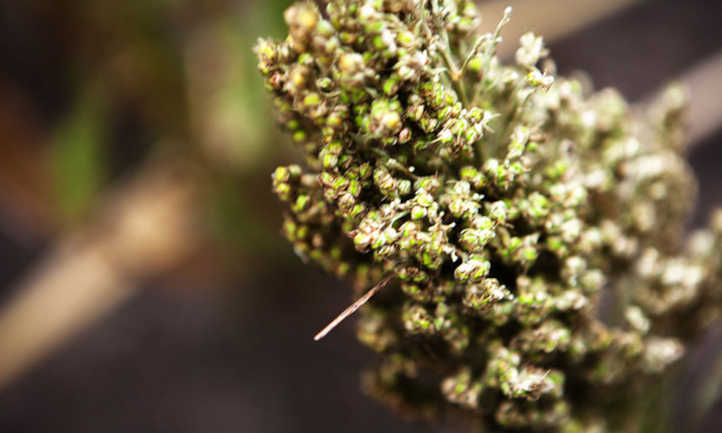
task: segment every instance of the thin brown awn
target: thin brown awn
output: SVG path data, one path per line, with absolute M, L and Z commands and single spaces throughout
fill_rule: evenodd
M 370 289 L 361 297 L 348 307 L 319 332 L 314 337 L 314 341 L 318 341 L 323 338 L 340 323 L 366 303 L 371 297 L 388 283 L 392 279 L 393 275 L 389 275 Z

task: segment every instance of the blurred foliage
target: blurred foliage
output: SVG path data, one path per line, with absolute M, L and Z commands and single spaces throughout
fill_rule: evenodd
M 251 51 L 258 34 L 265 28 L 270 28 L 273 34 L 282 35 L 284 28 L 278 14 L 288 5 L 288 1 L 267 2 L 265 8 L 246 8 L 242 16 L 222 17 L 209 26 L 215 37 L 211 43 L 215 43 L 218 49 L 217 55 L 224 68 L 220 71 L 215 72 L 219 81 L 214 95 L 208 95 L 212 97 L 211 107 L 204 114 L 212 119 L 205 130 L 207 134 L 204 141 L 208 153 L 212 155 L 220 147 L 225 150 L 218 161 L 219 165 L 230 165 L 242 172 L 249 172 L 257 169 L 258 165 L 269 161 L 274 154 L 281 148 L 273 143 L 281 138 L 272 122 L 268 122 L 270 115 L 269 103 L 263 92 L 262 83 L 256 72 L 256 60 Z M 208 69 L 199 74 L 207 77 Z
M 290 2 L 286 0 L 266 1 L 261 8 L 256 2 L 213 1 L 202 3 L 186 0 L 148 2 L 137 0 L 110 3 L 81 0 L 50 5 L 37 2 L 27 6 L 46 18 L 67 54 L 72 101 L 57 126 L 52 148 L 54 189 L 65 222 L 78 222 L 94 207 L 108 181 L 112 156 L 122 154 L 131 143 L 124 142 L 123 131 L 119 131 L 117 118 L 123 114 L 138 118 L 145 133 L 152 141 L 151 152 L 202 162 L 208 170 L 205 212 L 211 233 L 233 256 L 250 252 L 265 254 L 278 251 L 269 240 L 278 238 L 275 227 L 259 213 L 257 196 L 270 196 L 266 183 L 254 184 L 247 179 L 267 179 L 270 165 L 286 147 L 277 145 L 279 140 L 286 140 L 269 121 L 271 110 L 263 91 L 262 80 L 256 73 L 256 60 L 251 51 L 258 34 L 267 33 L 280 37 L 286 30 L 280 15 Z M 133 167 L 120 167 L 126 172 Z
M 106 163 L 103 146 L 107 136 L 106 108 L 103 101 L 95 91 L 87 89 L 74 105 L 66 120 L 62 122 L 54 137 L 52 150 L 54 154 L 52 159 L 54 184 L 62 217 L 72 222 L 87 213 L 91 208 L 101 189 L 106 173 Z

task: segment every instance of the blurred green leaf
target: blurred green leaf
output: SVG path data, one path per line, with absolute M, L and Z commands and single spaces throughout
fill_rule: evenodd
M 106 108 L 101 97 L 93 91 L 87 89 L 78 99 L 68 116 L 59 126 L 53 138 L 52 163 L 54 186 L 63 218 L 70 223 L 86 214 L 91 208 L 97 198 L 103 182 L 106 177 L 106 167 L 103 149 L 103 143 L 107 137 Z

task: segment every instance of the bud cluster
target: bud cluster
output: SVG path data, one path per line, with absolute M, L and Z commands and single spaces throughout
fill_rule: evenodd
M 522 36 L 514 65 L 503 65 L 494 53 L 510 9 L 492 34 L 471 35 L 480 23 L 472 0 L 329 0 L 321 6 L 310 2 L 297 2 L 284 13 L 290 35 L 282 42 L 261 39 L 256 47 L 259 68 L 274 99 L 281 123 L 304 152 L 307 166 L 279 167 L 272 176 L 274 192 L 288 206 L 283 231 L 301 257 L 318 263 L 327 271 L 352 280 L 359 291 L 392 274 L 394 283 L 362 310 L 358 339 L 380 353 L 382 364 L 365 378 L 368 390 L 398 408 L 414 409 L 423 414 L 464 410 L 488 427 L 530 431 L 602 425 L 589 411 L 591 390 L 612 408 L 620 388 L 635 389 L 632 384 L 652 382 L 684 353 L 684 342 L 720 315 L 722 215 L 684 244 L 682 234 L 695 190 L 694 179 L 681 154 L 679 90 L 671 89 L 649 115 L 633 113 L 615 90 L 592 91 L 573 79 L 554 78 L 536 66 L 548 53 L 542 38 L 530 33 Z M 601 309 L 603 293 L 615 303 L 612 314 Z

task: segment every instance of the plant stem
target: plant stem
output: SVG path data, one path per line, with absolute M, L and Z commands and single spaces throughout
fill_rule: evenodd
M 451 50 L 448 34 L 445 27 L 439 18 L 441 12 L 438 5 L 438 0 L 431 0 L 432 14 L 432 18 L 442 40 L 436 43 L 437 48 L 443 60 L 447 67 L 447 73 L 454 89 L 461 100 L 464 107 L 468 107 L 468 100 L 462 80 L 463 77 L 461 71 L 457 65 Z

